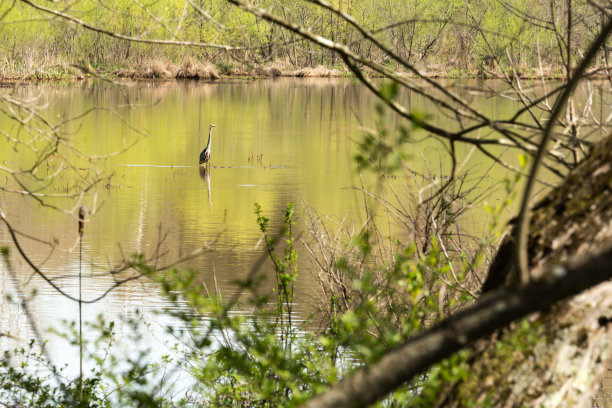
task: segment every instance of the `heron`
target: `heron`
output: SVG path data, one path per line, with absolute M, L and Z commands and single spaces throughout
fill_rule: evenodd
M 210 158 L 211 148 L 211 143 L 212 129 L 216 126 L 213 124 L 211 124 L 210 127 L 207 145 L 201 153 L 199 158 L 199 162 L 200 166 L 203 166 L 208 165 L 208 162 Z

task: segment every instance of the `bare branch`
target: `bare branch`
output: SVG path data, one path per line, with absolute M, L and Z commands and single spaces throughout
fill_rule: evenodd
M 88 30 L 96 32 L 115 38 L 127 41 L 141 43 L 176 46 L 185 46 L 207 48 L 219 49 L 227 51 L 244 49 L 241 47 L 236 47 L 224 45 L 196 42 L 172 40 L 150 39 L 125 35 L 94 26 L 86 22 L 71 15 L 52 9 L 40 5 L 30 0 L 18 0 L 38 10 L 55 16 L 76 24 Z
M 609 266 L 612 261 L 612 249 L 609 248 L 598 255 L 569 264 L 552 268 L 543 278 L 520 288 L 504 287 L 483 296 L 472 305 L 385 354 L 379 361 L 359 370 L 328 390 L 305 403 L 301 408 L 354 407 L 361 407 L 370 405 L 380 399 L 434 364 L 462 349 L 474 341 L 534 312 L 546 310 L 554 303 L 575 295 L 612 277 L 612 270 Z
M 526 284 L 529 280 L 527 242 L 530 214 L 529 202 L 547 147 L 548 142 L 551 138 L 556 119 L 564 108 L 566 103 L 575 89 L 583 74 L 594 59 L 612 31 L 612 19 L 609 19 L 599 35 L 592 43 L 584 58 L 574 72 L 565 89 L 556 100 L 551 114 L 544 130 L 541 142 L 531 167 L 531 171 L 524 191 L 517 223 L 517 251 L 516 256 L 518 269 L 515 284 Z

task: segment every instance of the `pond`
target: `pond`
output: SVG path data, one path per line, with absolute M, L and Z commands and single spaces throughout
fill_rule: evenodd
M 170 265 L 186 257 L 190 258 L 176 266 L 198 271 L 198 283 L 210 292 L 219 292 L 225 299 L 236 291 L 236 281 L 244 278 L 263 251 L 253 205 L 259 203 L 270 220 L 273 232 L 281 224 L 284 207 L 293 202 L 298 212 L 296 236 L 301 237 L 305 221 L 304 206 L 309 206 L 333 225 L 358 226 L 365 219 L 364 195 L 359 188 L 375 189 L 376 178 L 368 172 L 358 173 L 354 158 L 364 130 L 386 123 L 376 112 L 377 99 L 357 81 L 350 79 L 273 79 L 208 83 L 194 82 L 137 82 L 116 86 L 101 82 L 25 84 L 6 91 L 21 97 L 35 97 L 44 117 L 56 122 L 79 116 L 66 127 L 72 145 L 92 157 L 106 157 L 93 161 L 106 178 L 83 197 L 91 212 L 82 241 L 83 299 L 93 299 L 106 291 L 115 281 L 107 272 L 133 253 L 158 254 L 157 266 Z M 76 297 L 78 286 L 79 259 L 77 225 L 74 217 L 22 195 L 2 192 L 0 207 L 14 227 L 26 235 L 19 237 L 26 252 L 57 285 Z M 97 303 L 84 305 L 84 316 L 91 321 L 100 313 L 111 319 L 140 310 L 158 333 L 173 320 L 151 312 L 170 305 L 153 282 L 141 279 L 122 284 Z M 10 257 L 25 293 L 37 292 L 29 307 L 42 331 L 64 320 L 77 320 L 77 305 L 60 295 L 33 272 L 13 248 Z M 429 139 L 404 149 L 412 170 L 438 176 L 450 168 L 442 144 Z M 300 272 L 295 297 L 296 319 L 307 319 L 317 308 L 317 287 L 308 253 L 301 248 L 299 255 Z M 491 99 L 473 92 L 473 80 L 454 84 L 462 95 L 484 111 L 499 116 L 515 111 L 517 103 L 507 98 Z M 33 337 L 22 309 L 2 296 L 0 329 L 24 340 Z M 476 174 L 486 175 L 480 191 L 494 186 L 507 173 L 503 168 L 493 167 L 480 155 L 472 154 L 467 166 Z M 25 168 L 28 157 L 16 153 L 8 140 L 0 141 L 0 164 L 14 168 Z M 197 159 L 206 142 L 209 125 L 213 123 L 211 168 L 206 174 L 199 171 Z M 418 187 L 399 176 L 393 183 L 400 200 L 413 201 Z M 471 212 L 467 227 L 481 232 L 488 221 L 481 201 Z M 436 114 L 436 107 L 421 97 L 402 95 L 413 109 L 428 114 Z M 1 270 L 1 294 L 15 293 L 6 270 Z M 6 116 L 0 116 L 0 128 L 9 133 L 17 128 Z M 59 175 L 52 182 L 56 192 L 73 182 Z M 48 199 L 54 204 L 71 211 L 74 201 Z M 12 246 L 6 229 L 0 227 L 0 244 Z M 50 348 L 60 349 L 70 347 L 61 340 L 50 338 Z M 384 221 L 388 229 L 402 237 L 401 226 Z M 2 338 L 2 348 L 12 347 L 16 341 Z M 204 253 L 196 258 L 189 255 L 204 247 Z M 467 147 L 462 147 L 461 158 L 471 154 Z M 391 119 L 387 126 L 396 126 L 396 119 Z M 502 85 L 490 81 L 486 87 Z M 271 274 L 269 265 L 261 273 Z

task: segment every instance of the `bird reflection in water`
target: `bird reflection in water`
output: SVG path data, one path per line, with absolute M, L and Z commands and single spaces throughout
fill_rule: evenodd
M 211 185 L 210 170 L 205 167 L 200 166 L 199 168 L 199 172 L 200 176 L 206 183 L 207 188 L 209 205 L 212 206 L 211 189 Z

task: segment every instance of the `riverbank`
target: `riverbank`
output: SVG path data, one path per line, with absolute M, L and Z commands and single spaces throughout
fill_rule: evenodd
M 320 65 L 313 67 L 295 67 L 285 60 L 276 60 L 270 63 L 253 65 L 225 61 L 213 63 L 189 58 L 179 63 L 163 58 L 153 58 L 137 62 L 131 62 L 122 66 L 94 66 L 90 63 L 82 64 L 59 61 L 34 63 L 19 67 L 8 64 L 0 68 L 0 82 L 48 80 L 76 80 L 99 76 L 111 78 L 168 80 L 175 79 L 190 79 L 212 81 L 225 77 L 251 78 L 274 77 L 315 77 L 324 78 L 353 77 L 352 73 L 345 67 L 338 65 L 331 67 Z M 504 72 L 494 67 L 478 66 L 463 68 L 437 64 L 417 67 L 423 75 L 432 78 L 465 78 L 498 79 L 516 75 L 522 79 L 559 79 L 566 76 L 562 69 L 550 66 L 541 68 L 527 67 L 516 67 L 513 72 Z M 398 75 L 406 77 L 418 77 L 412 72 L 398 71 Z M 374 78 L 378 73 L 370 72 Z
M 121 66 L 95 66 L 89 63 L 83 64 L 53 61 L 52 63 L 42 61 L 21 66 L 7 64 L 0 68 L 0 82 L 28 81 L 37 80 L 57 80 L 84 79 L 90 77 L 101 76 L 111 78 L 136 79 L 158 79 L 162 80 L 179 79 L 191 79 L 211 81 L 226 77 L 254 78 L 269 77 L 347 77 L 352 75 L 349 71 L 337 68 L 328 68 L 321 65 L 314 67 L 293 67 L 289 64 L 279 60 L 268 64 L 254 65 L 240 64 L 229 62 L 222 62 L 214 63 L 189 58 L 177 63 L 164 58 L 152 58 L 137 62 L 131 62 Z

